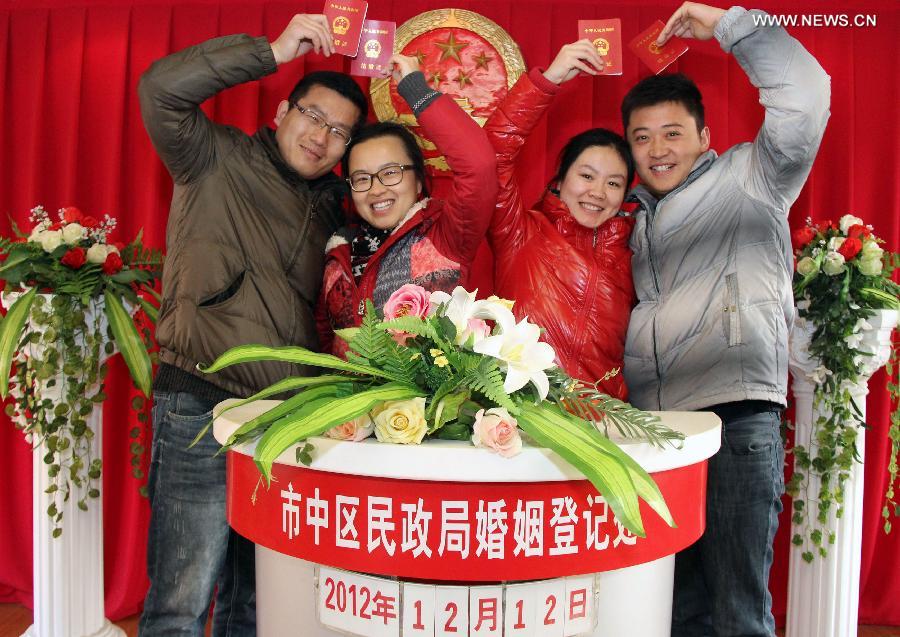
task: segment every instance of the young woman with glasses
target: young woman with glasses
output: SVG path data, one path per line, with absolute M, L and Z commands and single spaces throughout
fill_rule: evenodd
M 323 286 L 316 312 L 321 350 L 343 355 L 344 342 L 334 338 L 332 330 L 359 325 L 368 298 L 380 309 L 395 290 L 410 282 L 431 290 L 451 291 L 458 285 L 466 285 L 472 261 L 490 221 L 498 188 L 495 179 L 484 179 L 496 171 L 495 154 L 482 129 L 452 99 L 428 86 L 415 57 L 396 55 L 391 58 L 392 73 L 398 92 L 411 107 L 425 136 L 433 141 L 453 171 L 453 188 L 445 200 L 430 199 L 423 155 L 411 133 L 396 123 L 380 123 L 367 126 L 351 139 L 342 161 L 342 172 L 348 182 L 358 220 L 335 234 L 328 243 Z
M 495 292 L 502 297 L 515 300 L 514 313 L 520 318 L 524 316 L 545 328 L 544 339 L 554 347 L 561 365 L 569 375 L 591 383 L 601 379 L 600 390 L 622 400 L 627 396 L 621 373 L 601 381 L 612 371 L 621 370 L 629 316 L 634 303 L 629 238 L 634 221 L 619 210 L 634 175 L 634 163 L 626 142 L 617 134 L 604 129 L 590 129 L 568 140 L 560 155 L 559 167 L 539 202 L 530 208 L 523 203 L 514 172 L 520 150 L 559 90 L 559 85 L 583 72 L 593 76 L 604 69 L 604 62 L 590 41 L 582 40 L 564 46 L 546 71 L 536 69 L 521 77 L 484 127 L 497 154 L 500 196 L 487 236 L 495 255 Z

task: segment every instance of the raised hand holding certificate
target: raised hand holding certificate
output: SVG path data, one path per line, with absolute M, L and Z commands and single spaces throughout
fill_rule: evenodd
M 391 21 L 367 20 L 362 25 L 359 50 L 357 56 L 351 60 L 350 73 L 357 76 L 382 77 L 382 71 L 386 70 L 388 62 L 393 53 L 396 27 L 396 23 Z
M 621 22 L 618 18 L 602 20 L 578 20 L 579 39 L 589 39 L 594 45 L 605 64 L 602 75 L 622 75 L 622 62 Z
M 357 54 L 361 32 L 367 9 L 367 2 L 363 0 L 326 0 L 323 12 L 327 20 L 332 33 L 335 53 L 352 57 Z
M 652 70 L 654 74 L 658 74 L 689 49 L 683 40 L 673 36 L 665 45 L 660 47 L 655 43 L 665 24 L 658 19 L 654 24 L 634 38 L 629 44 L 629 48 Z

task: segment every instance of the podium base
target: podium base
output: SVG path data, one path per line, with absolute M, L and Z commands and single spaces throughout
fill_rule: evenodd
M 108 620 L 104 620 L 104 624 L 101 629 L 88 635 L 71 635 L 66 632 L 65 637 L 125 637 L 126 633 L 120 628 L 112 623 Z M 47 635 L 41 635 L 36 627 L 33 623 L 21 637 L 52 637 Z M 56 635 L 51 636 L 56 637 Z
M 671 630 L 671 615 L 674 569 L 674 554 L 650 562 L 626 568 L 598 573 L 597 584 L 599 592 L 597 607 L 598 625 L 590 632 L 581 634 L 585 637 L 669 637 Z M 317 619 L 317 594 L 314 563 L 290 557 L 257 544 L 256 549 L 257 588 L 257 637 L 280 637 L 296 633 L 298 621 L 303 621 L 303 637 L 341 637 L 346 634 L 322 626 Z

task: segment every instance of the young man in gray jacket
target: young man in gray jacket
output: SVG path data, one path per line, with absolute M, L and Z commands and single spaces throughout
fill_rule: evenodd
M 623 123 L 641 181 L 631 197 L 640 204 L 632 237 L 634 283 L 639 303 L 632 314 L 627 337 L 624 371 L 632 403 L 647 410 L 712 410 L 723 420 L 722 449 L 709 461 L 706 532 L 697 543 L 677 556 L 672 635 L 775 635 L 768 581 L 783 486 L 783 450 L 779 429 L 781 411 L 786 404 L 788 368 L 788 333 L 793 320 L 792 257 L 787 216 L 809 173 L 829 116 L 830 85 L 828 76 L 810 54 L 781 28 L 767 25 L 764 14 L 735 7 L 728 10 L 687 2 L 674 13 L 657 41 L 661 46 L 673 35 L 704 40 L 715 37 L 724 51 L 732 53 L 758 90 L 767 114 L 755 141 L 735 146 L 720 156 L 711 150 L 699 89 L 684 75 L 653 76 L 637 84 L 622 102 Z
M 166 233 L 167 256 L 157 332 L 161 363 L 154 383 L 153 442 L 149 484 L 151 515 L 148 543 L 149 589 L 140 623 L 141 636 L 203 635 L 213 591 L 217 588 L 212 635 L 255 636 L 254 546 L 228 528 L 225 506 L 225 460 L 211 434 L 189 449 L 193 437 L 209 422 L 214 404 L 228 397 L 246 397 L 287 376 L 305 373 L 286 365 L 258 363 L 238 366 L 210 376 L 198 373 L 196 364 L 209 363 L 232 346 L 249 343 L 316 347 L 314 308 L 321 283 L 326 241 L 342 223 L 343 183 L 332 171 L 367 114 L 366 97 L 352 79 L 338 72 L 309 73 L 277 107 L 274 130 L 265 126 L 252 136 L 207 119 L 200 104 L 228 87 L 256 80 L 312 50 L 330 55 L 333 45 L 328 23 L 323 15 L 296 15 L 275 42 L 242 34 L 213 39 L 159 60 L 141 77 L 139 92 L 142 114 L 150 139 L 173 178 L 174 189 Z

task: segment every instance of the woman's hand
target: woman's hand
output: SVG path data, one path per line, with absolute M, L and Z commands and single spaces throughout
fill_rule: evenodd
M 581 71 L 590 75 L 597 75 L 604 70 L 605 64 L 592 42 L 587 39 L 583 39 L 563 46 L 552 63 L 543 74 L 545 78 L 556 84 L 560 84 L 573 78 Z
M 381 71 L 384 76 L 390 75 L 398 83 L 409 74 L 420 70 L 419 62 L 417 58 L 413 56 L 407 56 L 400 54 L 394 54 L 389 60 L 385 70 Z

